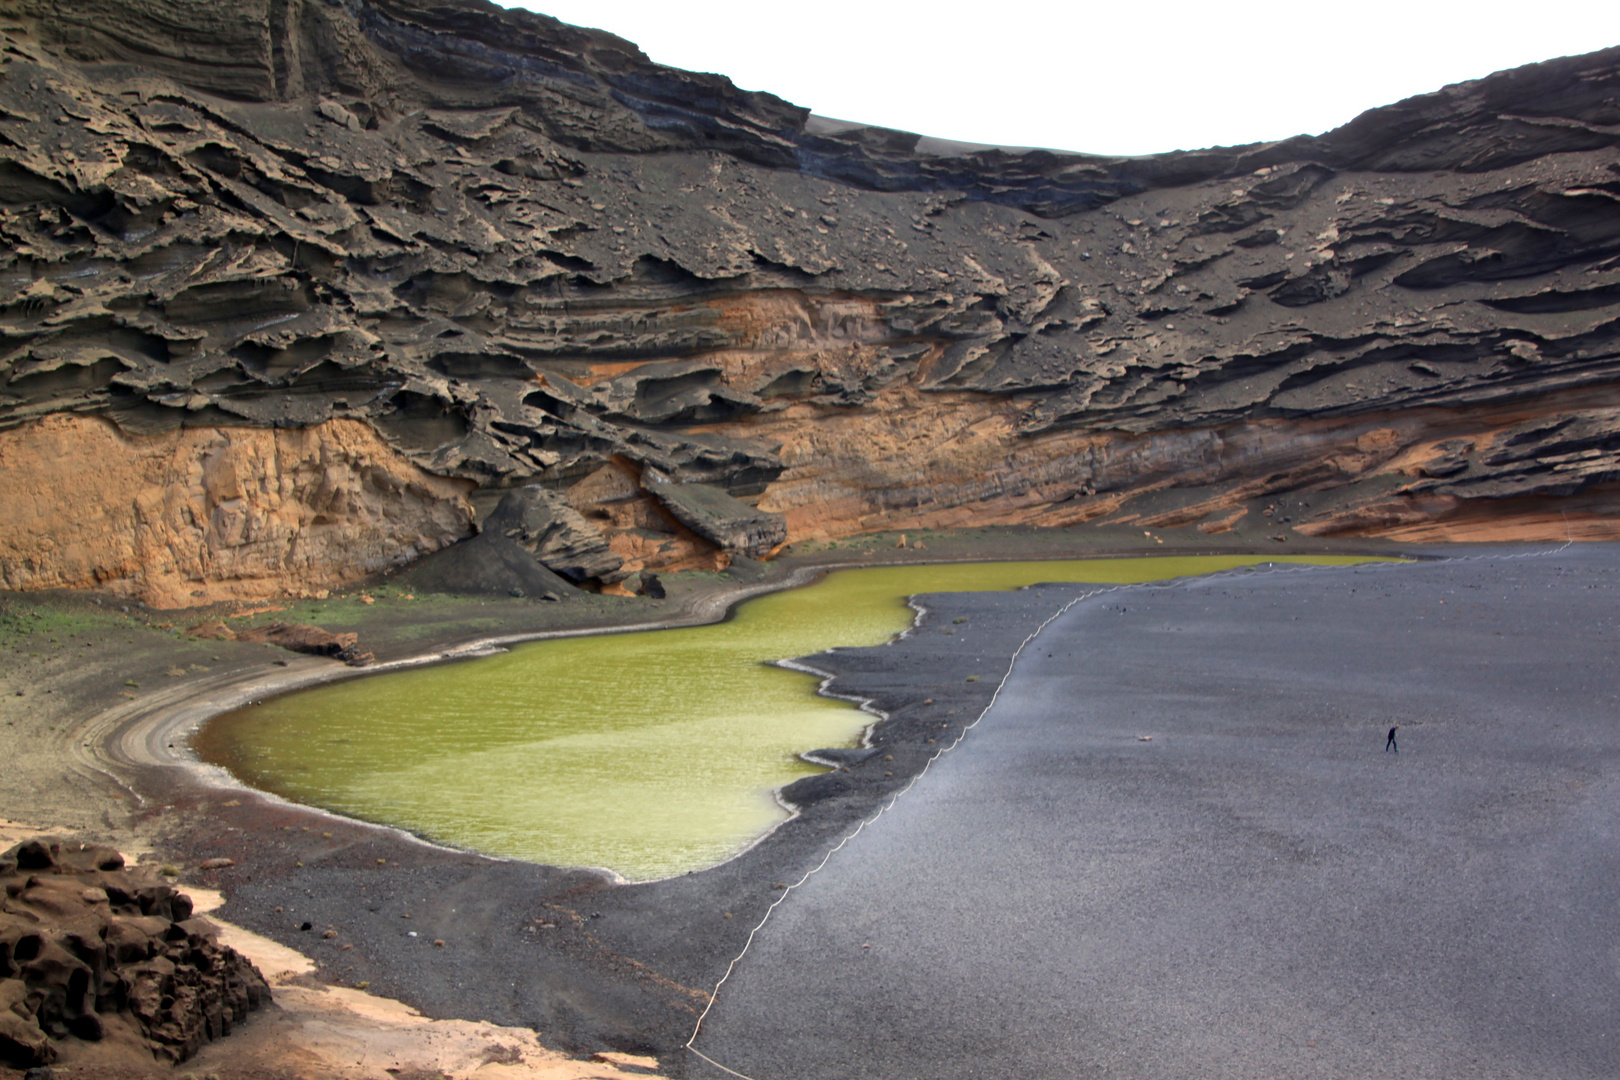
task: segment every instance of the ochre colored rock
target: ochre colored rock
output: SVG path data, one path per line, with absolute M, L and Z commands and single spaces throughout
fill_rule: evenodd
M 0 433 L 0 585 L 12 589 L 101 586 L 161 608 L 228 600 L 247 600 L 336 588 L 441 547 L 472 531 L 466 482 L 434 476 L 405 459 L 366 425 L 353 420 L 333 420 L 308 429 L 186 428 L 153 435 L 133 435 L 100 418 L 58 414 Z

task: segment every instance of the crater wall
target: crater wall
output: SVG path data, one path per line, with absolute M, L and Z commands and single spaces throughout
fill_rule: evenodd
M 1322 137 L 1129 159 L 964 146 L 820 119 L 777 98 L 654 64 L 622 39 L 467 0 L 4 0 L 0 63 L 0 416 L 9 500 L 69 485 L 73 513 L 34 508 L 0 534 L 0 577 L 12 588 L 101 583 L 161 605 L 335 587 L 463 536 L 512 489 L 541 485 L 615 553 L 593 581 L 610 586 L 638 571 L 709 564 L 776 542 L 936 524 L 1140 522 L 1248 529 L 1267 499 L 1310 493 L 1300 533 L 1442 537 L 1619 535 L 1620 386 L 1620 49 L 1533 65 L 1375 110 Z M 198 469 L 215 452 L 261 471 L 245 547 Z M 723 506 L 732 528 L 690 517 L 692 506 Z

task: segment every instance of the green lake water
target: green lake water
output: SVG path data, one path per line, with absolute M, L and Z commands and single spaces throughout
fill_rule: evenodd
M 1354 563 L 1360 558 L 1209 556 L 910 566 L 835 571 L 816 584 L 747 601 L 724 623 L 691 628 L 549 640 L 517 645 L 507 653 L 469 661 L 392 672 L 284 695 L 213 720 L 193 740 L 196 752 L 254 787 L 361 819 L 399 826 L 431 840 L 499 856 L 552 864 L 605 866 L 632 880 L 654 879 L 716 864 L 741 850 L 786 816 L 772 792 L 803 775 L 824 771 L 797 758 L 806 749 L 854 745 L 872 717 L 849 704 L 816 695 L 816 677 L 768 665 L 770 661 L 889 640 L 912 623 L 906 597 L 921 592 L 1006 590 L 1044 581 L 1145 582 L 1268 562 Z

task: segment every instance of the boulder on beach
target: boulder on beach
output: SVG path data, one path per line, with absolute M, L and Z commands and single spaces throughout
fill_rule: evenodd
M 375 660 L 374 654 L 359 647 L 358 634 L 351 632 L 334 633 L 313 625 L 294 623 L 272 623 L 264 626 L 234 630 L 217 618 L 191 627 L 187 632 L 194 637 L 215 640 L 228 640 L 271 644 L 295 652 L 338 659 L 352 666 L 363 666 Z
M 68 1039 L 142 1046 L 141 1056 L 174 1064 L 188 1059 L 206 1042 L 228 1035 L 234 1026 L 271 999 L 263 975 L 235 951 L 218 943 L 216 927 L 193 915 L 192 901 L 150 869 L 125 867 L 123 856 L 109 847 L 35 838 L 0 854 L 0 1064 L 21 1070 L 56 1062 Z
M 499 531 L 487 531 L 425 557 L 396 579 L 420 591 L 457 595 L 518 596 L 542 599 L 565 599 L 580 594 L 575 585 L 546 567 L 532 552 Z

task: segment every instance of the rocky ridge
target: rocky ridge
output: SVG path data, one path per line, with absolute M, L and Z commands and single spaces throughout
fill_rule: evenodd
M 1620 49 L 1538 64 L 1374 110 L 1322 137 L 1129 159 L 969 146 L 828 120 L 718 78 L 658 67 L 622 39 L 469 0 L 4 0 L 0 76 L 0 450 L 8 485 L 49 492 L 51 477 L 160 456 L 191 492 L 158 514 L 153 472 L 89 493 L 73 520 L 0 525 L 0 578 L 8 588 L 102 584 L 166 605 L 334 587 L 453 543 L 511 492 L 535 487 L 556 528 L 518 527 L 512 543 L 569 581 L 613 588 L 640 572 L 767 555 L 780 544 L 891 527 L 1103 521 L 1242 530 L 1271 510 L 1258 532 L 1432 536 L 1614 535 L 1620 476 Z M 363 468 L 322 459 L 283 482 L 209 486 L 220 442 L 339 441 L 365 441 Z M 126 536 L 191 554 L 155 574 Z M 1311 509 L 1284 523 L 1279 501 L 1304 495 Z

